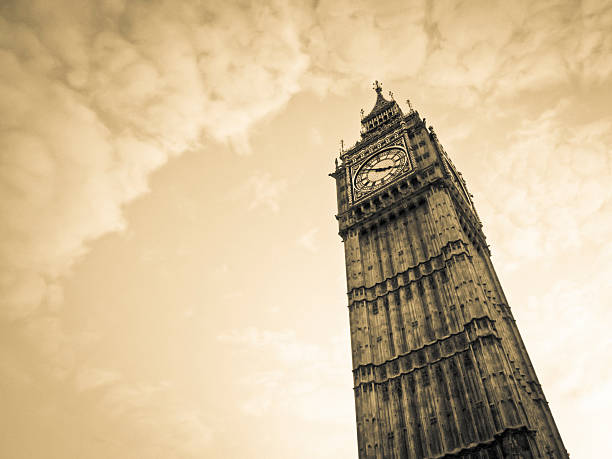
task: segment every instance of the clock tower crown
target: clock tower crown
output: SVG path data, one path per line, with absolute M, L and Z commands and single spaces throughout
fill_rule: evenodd
M 391 100 L 386 100 L 382 94 L 382 85 L 376 80 L 374 84 L 374 89 L 377 94 L 377 98 L 375 104 L 370 113 L 362 117 L 361 124 L 362 125 L 361 132 L 362 138 L 364 138 L 375 131 L 380 127 L 402 117 L 403 114 L 399 106 L 393 98 L 392 94 L 390 91 Z

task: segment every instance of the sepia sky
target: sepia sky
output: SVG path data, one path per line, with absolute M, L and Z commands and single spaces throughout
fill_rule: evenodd
M 329 177 L 342 138 L 349 147 L 359 138 L 359 109 L 370 110 L 375 100 L 371 82 L 378 78 L 405 110 L 407 98 L 426 119 L 467 181 L 490 244 L 495 265 L 566 446 L 573 459 L 612 456 L 609 434 L 612 405 L 612 153 L 612 3 L 604 1 L 305 1 L 301 2 L 45 1 L 3 1 L 0 5 L 0 405 L 0 456 L 8 459 L 123 458 L 355 458 L 357 453 L 342 245 L 337 234 L 334 181 Z

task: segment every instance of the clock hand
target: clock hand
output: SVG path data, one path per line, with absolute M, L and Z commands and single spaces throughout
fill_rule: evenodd
M 387 170 L 392 168 L 394 166 L 386 166 L 388 167 L 377 168 L 373 168 L 370 170 L 379 172 L 382 171 Z

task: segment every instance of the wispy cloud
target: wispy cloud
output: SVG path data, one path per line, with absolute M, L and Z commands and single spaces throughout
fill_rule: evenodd
M 316 241 L 316 236 L 319 231 L 319 227 L 313 228 L 309 230 L 305 233 L 300 236 L 297 241 L 298 245 L 302 246 L 302 247 L 311 252 L 315 252 L 319 250 Z
M 604 235 L 612 231 L 612 219 L 599 219 L 593 225 L 593 219 L 603 208 L 612 207 L 612 189 L 609 185 L 612 175 L 612 161 L 609 155 L 608 146 L 612 140 L 612 119 L 602 119 L 588 124 L 566 127 L 559 120 L 559 111 L 548 111 L 536 120 L 526 120 L 520 130 L 513 134 L 508 150 L 496 155 L 489 174 L 476 177 L 477 181 L 485 180 L 484 188 L 496 190 L 493 201 L 483 196 L 483 210 L 495 218 L 487 220 L 494 233 L 504 234 L 503 243 L 497 248 L 503 251 L 504 260 L 514 265 L 525 261 L 537 259 L 571 249 L 576 249 L 597 240 L 601 244 L 608 244 Z
M 553 396 L 557 402 L 551 405 L 562 433 L 567 433 L 571 440 L 606 434 L 607 414 L 612 407 L 609 389 L 612 385 L 612 369 L 608 363 L 612 350 L 612 340 L 607 332 L 612 324 L 611 295 L 600 295 L 601 286 L 608 283 L 612 270 L 604 267 L 602 271 L 585 276 L 582 282 L 559 280 L 543 293 L 530 295 L 526 308 L 521 309 L 519 324 L 529 344 L 530 355 L 535 365 L 546 393 Z M 579 448 L 583 457 L 597 457 L 602 447 L 590 443 Z M 543 335 L 542 327 L 555 332 Z M 577 418 L 584 419 L 581 423 L 572 422 Z
M 142 450 L 145 457 L 153 457 L 162 453 L 171 457 L 198 457 L 206 450 L 213 438 L 213 431 L 204 421 L 198 407 L 190 407 L 175 397 L 170 384 L 163 382 L 153 384 L 118 384 L 110 386 L 98 401 L 98 410 L 112 422 L 120 422 L 124 427 L 117 440 L 124 443 L 124 448 L 134 442 L 138 442 L 138 450 Z M 141 442 L 148 438 L 148 446 L 143 451 Z
M 268 330 L 250 327 L 243 329 L 231 330 L 218 335 L 217 339 L 222 342 L 237 347 L 248 354 L 257 364 L 258 370 L 246 375 L 241 384 L 250 389 L 242 403 L 243 410 L 249 414 L 259 416 L 279 414 L 297 416 L 309 421 L 325 422 L 331 424 L 338 422 L 337 413 L 346 411 L 339 406 L 348 399 L 341 394 L 346 388 L 344 383 L 351 380 L 346 373 L 348 369 L 344 351 L 338 344 L 349 344 L 337 339 L 323 343 L 313 343 L 300 340 L 294 330 Z
M 280 203 L 283 193 L 287 187 L 287 180 L 283 178 L 275 179 L 268 173 L 256 173 L 250 177 L 242 188 L 240 195 L 246 197 L 248 201 L 248 208 L 252 210 L 262 207 L 276 213 L 280 211 Z

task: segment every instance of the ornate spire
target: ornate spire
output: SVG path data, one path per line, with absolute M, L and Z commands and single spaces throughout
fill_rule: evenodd
M 377 79 L 373 84 L 373 88 L 376 92 L 377 96 L 375 104 L 370 113 L 362 117 L 362 124 L 365 126 L 368 122 L 384 112 L 387 112 L 387 117 L 391 118 L 390 117 L 396 113 L 401 113 L 399 107 L 395 101 L 391 92 L 389 92 L 391 100 L 385 99 L 382 93 L 382 85 Z

